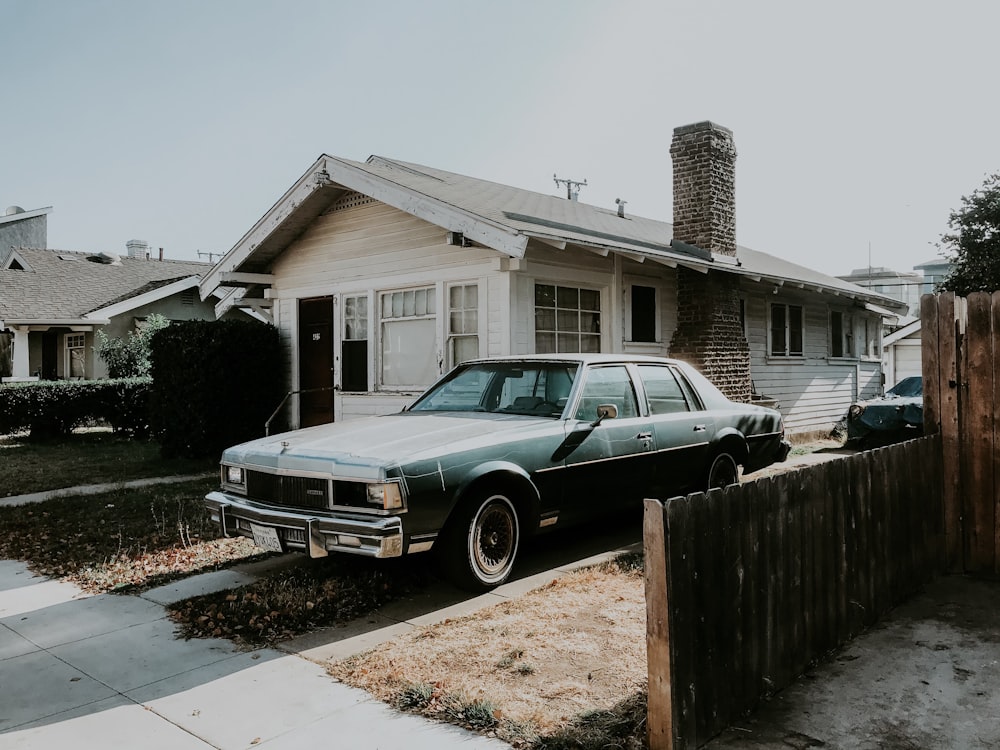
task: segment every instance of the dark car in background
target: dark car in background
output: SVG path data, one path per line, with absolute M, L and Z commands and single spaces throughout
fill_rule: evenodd
M 878 442 L 885 443 L 896 442 L 923 435 L 923 415 L 922 376 L 913 376 L 905 378 L 888 390 L 882 398 L 857 402 L 850 407 L 847 416 L 847 441 L 862 445 Z
M 523 536 L 640 506 L 643 497 L 668 497 L 739 482 L 739 465 L 746 474 L 785 459 L 788 452 L 779 411 L 730 401 L 697 371 L 682 362 L 657 358 L 604 355 L 536 355 L 471 361 L 456 367 L 401 413 L 317 426 L 253 441 L 227 449 L 221 458 L 221 489 L 206 496 L 206 505 L 225 533 L 250 536 L 262 547 L 276 551 L 297 550 L 318 558 L 334 551 L 384 558 L 434 549 L 441 554 L 446 572 L 464 588 L 488 589 L 508 579 Z

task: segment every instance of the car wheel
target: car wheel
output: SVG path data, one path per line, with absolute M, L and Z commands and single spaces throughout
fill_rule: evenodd
M 729 453 L 721 452 L 715 456 L 712 462 L 707 475 L 706 489 L 709 490 L 718 488 L 722 488 L 739 483 L 739 475 L 737 463 Z
M 449 524 L 445 540 L 443 562 L 447 573 L 454 582 L 463 588 L 478 591 L 488 590 L 503 583 L 509 577 L 517 554 L 519 543 L 519 519 L 513 503 L 504 493 L 490 492 L 477 495 L 460 507 L 459 514 Z

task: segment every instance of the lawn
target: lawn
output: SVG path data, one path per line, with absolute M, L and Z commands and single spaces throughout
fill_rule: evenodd
M 263 552 L 246 539 L 220 539 L 202 504 L 203 495 L 218 484 L 214 477 L 191 481 L 159 484 L 141 488 L 118 488 L 95 495 L 58 497 L 38 503 L 0 508 L 0 558 L 26 561 L 36 573 L 71 580 L 90 592 L 122 591 L 144 588 L 184 576 L 263 556 Z
M 89 484 L 118 483 L 135 479 L 214 472 L 217 467 L 217 460 L 161 459 L 157 443 L 144 440 L 131 440 L 106 430 L 77 431 L 69 436 L 45 441 L 30 441 L 24 436 L 0 436 L 0 497 L 54 490 Z

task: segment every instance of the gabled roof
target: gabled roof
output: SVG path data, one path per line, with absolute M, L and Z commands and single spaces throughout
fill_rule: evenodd
M 129 309 L 128 300 L 149 299 L 151 293 L 187 279 L 197 279 L 209 270 L 211 264 L 191 261 L 155 260 L 44 249 L 19 248 L 17 253 L 28 264 L 24 270 L 0 269 L 0 322 L 7 324 L 53 321 L 85 320 L 113 306 L 120 310 Z M 98 263 L 87 258 L 99 258 Z
M 650 261 L 672 267 L 684 267 L 706 272 L 711 269 L 741 274 L 756 280 L 842 296 L 895 309 L 901 307 L 898 301 L 855 285 L 760 252 L 740 247 L 737 258 L 715 254 L 673 239 L 672 224 L 633 215 L 619 216 L 616 211 L 411 163 L 375 156 L 362 163 L 323 154 L 201 281 L 201 296 L 206 297 L 235 274 L 267 274 L 272 261 L 286 249 L 317 217 L 347 193 L 355 191 L 406 212 L 511 257 L 523 257 L 530 241 L 565 249 L 570 246 L 605 255 L 611 251 L 641 262 Z

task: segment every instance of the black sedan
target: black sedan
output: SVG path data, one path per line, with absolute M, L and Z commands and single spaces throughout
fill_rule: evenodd
M 730 401 L 701 374 L 682 362 L 657 358 L 604 355 L 537 355 L 472 361 L 456 367 L 401 413 L 308 428 L 253 441 L 226 450 L 221 460 L 222 490 L 208 494 L 205 502 L 224 533 L 252 536 L 260 546 L 277 551 L 300 550 L 317 557 L 335 551 L 387 558 L 436 549 L 454 580 L 469 589 L 488 589 L 508 579 L 523 536 L 638 505 L 644 497 L 667 497 L 739 482 L 739 465 L 745 474 L 785 459 L 788 449 L 778 411 Z

